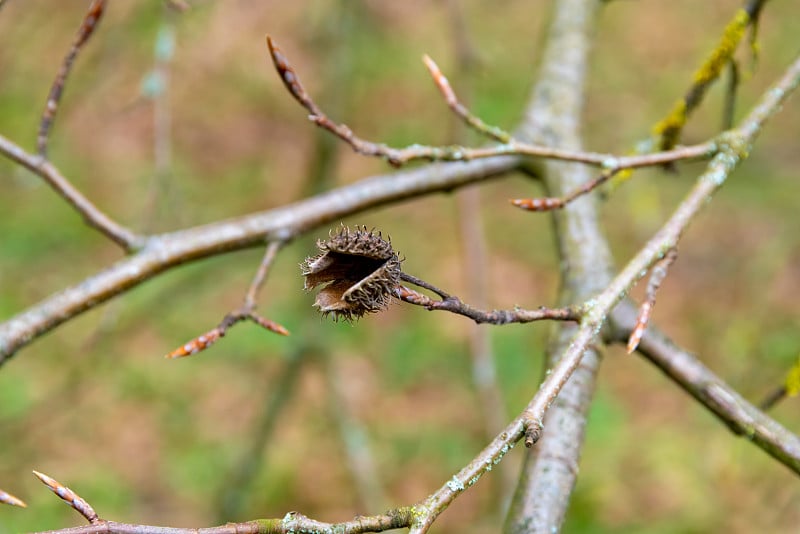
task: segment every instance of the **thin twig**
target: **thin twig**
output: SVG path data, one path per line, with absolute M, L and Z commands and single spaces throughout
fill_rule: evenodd
M 52 85 L 41 120 L 37 140 L 37 149 L 40 156 L 46 157 L 48 137 L 49 131 L 58 109 L 58 105 L 68 76 L 74 61 L 81 49 L 93 33 L 105 9 L 106 0 L 93 0 L 82 22 L 69 51 L 65 57 Z
M 771 408 L 786 397 L 794 397 L 800 394 L 800 354 L 797 359 L 791 366 L 784 378 L 783 384 L 770 393 L 760 404 L 762 410 L 767 410 Z
M 257 294 L 263 285 L 269 270 L 284 242 L 278 240 L 269 242 L 264 256 L 246 294 L 243 304 L 240 308 L 230 311 L 215 328 L 193 339 L 167 354 L 165 358 L 174 359 L 193 355 L 208 348 L 226 335 L 229 329 L 238 323 L 246 320 L 254 323 L 272 332 L 285 336 L 289 336 L 289 331 L 281 325 L 271 320 L 264 318 L 255 312 Z
M 50 477 L 34 470 L 33 474 L 54 493 L 82 515 L 89 523 L 94 524 L 100 521 L 99 517 L 91 505 L 72 490 Z
M 671 110 L 654 128 L 654 133 L 660 137 L 660 149 L 665 150 L 673 148 L 679 140 L 683 129 L 690 115 L 702 102 L 708 88 L 720 75 L 725 67 L 730 61 L 747 28 L 757 23 L 760 12 L 767 0 L 755 0 L 749 2 L 745 8 L 739 9 L 724 30 L 719 42 L 706 58 L 701 66 L 695 71 L 692 83 L 682 99 L 676 102 Z
M 251 312 L 255 308 L 257 295 L 264 283 L 271 267 L 276 257 L 278 252 L 282 247 L 284 243 L 280 241 L 271 241 L 266 248 L 265 254 L 247 292 L 244 301 L 243 308 Z
M 677 256 L 677 252 L 675 248 L 671 248 L 664 257 L 653 266 L 646 290 L 646 298 L 640 308 L 636 323 L 631 332 L 627 347 L 628 354 L 632 353 L 638 345 L 647 327 L 652 310 L 655 305 L 657 293 L 661 285 L 667 274 L 669 268 Z
M 8 139 L 0 135 L 0 154 L 21 165 L 42 178 L 62 197 L 80 213 L 88 225 L 98 230 L 130 253 L 144 246 L 145 238 L 122 226 L 105 214 L 72 185 L 70 181 L 62 175 L 58 169 L 40 156 L 30 154 Z
M 398 287 L 395 291 L 396 297 L 408 303 L 424 307 L 429 310 L 437 310 L 446 311 L 467 317 L 479 324 L 487 323 L 497 325 L 502 325 L 514 323 L 525 323 L 543 320 L 580 321 L 581 315 L 581 309 L 572 307 L 558 308 L 540 308 L 536 310 L 529 310 L 517 308 L 510 310 L 494 310 L 490 312 L 480 310 L 462 302 L 458 297 L 452 296 L 431 285 L 405 273 L 401 273 L 401 278 L 407 281 L 435 292 L 441 296 L 443 300 L 435 300 L 423 294 L 404 286 Z
M 437 87 L 440 91 L 451 110 L 469 126 L 484 135 L 504 144 L 511 142 L 512 138 L 511 134 L 498 127 L 489 125 L 470 112 L 468 108 L 459 101 L 448 80 L 442 73 L 437 64 L 426 54 L 423 56 L 423 60 Z
M 335 123 L 317 106 L 303 86 L 298 76 L 286 57 L 268 35 L 267 41 L 273 62 L 285 86 L 293 96 L 309 113 L 309 120 L 334 134 L 348 144 L 359 154 L 384 158 L 392 165 L 399 166 L 415 160 L 440 161 L 467 161 L 504 155 L 517 155 L 577 162 L 616 171 L 624 169 L 661 165 L 681 160 L 698 160 L 707 159 L 715 153 L 716 146 L 711 143 L 682 147 L 658 153 L 628 156 L 618 156 L 600 153 L 575 151 L 525 143 L 514 139 L 498 146 L 474 148 L 459 146 L 434 147 L 415 144 L 404 148 L 395 148 L 367 141 L 355 135 L 350 128 L 343 124 Z M 492 132 L 492 128 L 484 124 L 481 131 Z M 502 136 L 502 130 L 487 134 Z M 480 127 L 476 121 L 474 127 Z
M 38 533 L 42 534 L 282 534 L 334 532 L 338 534 L 353 534 L 374 533 L 409 527 L 413 520 L 415 510 L 410 507 L 389 510 L 384 513 L 370 516 L 359 516 L 350 521 L 338 523 L 327 523 L 315 520 L 297 512 L 290 512 L 280 519 L 262 519 L 238 523 L 228 523 L 219 526 L 206 528 L 182 528 L 132 524 L 101 520 L 95 524 Z
M 597 177 L 574 190 L 563 197 L 550 197 L 519 199 L 514 199 L 510 200 L 510 204 L 529 211 L 548 211 L 556 209 L 561 209 L 577 198 L 592 191 L 604 183 L 616 174 L 622 169 L 616 168 L 605 171 Z
M 758 407 L 763 411 L 767 411 L 774 407 L 777 403 L 781 401 L 787 397 L 788 392 L 786 387 L 782 385 L 771 392 L 759 403 Z
M 729 129 L 733 126 L 735 117 L 736 98 L 740 82 L 739 68 L 737 63 L 734 59 L 730 59 L 728 66 L 728 77 L 725 89 L 722 114 L 722 129 L 725 130 Z
M 704 365 L 697 357 L 675 344 L 655 327 L 649 327 L 636 351 L 654 364 L 706 408 L 713 413 L 736 434 L 744 437 L 796 473 L 800 474 L 800 436 L 794 434 L 743 398 L 739 393 Z M 625 343 L 634 327 L 637 313 L 635 305 L 629 301 L 625 301 L 613 311 L 610 317 L 610 328 L 607 332 L 607 340 Z
M 288 336 L 289 332 L 286 328 L 279 324 L 263 317 L 251 311 L 239 310 L 226 314 L 222 321 L 214 328 L 207 332 L 191 340 L 185 344 L 165 355 L 165 358 L 172 359 L 181 358 L 193 355 L 205 350 L 225 336 L 230 328 L 242 321 L 250 321 L 260 326 L 265 329 L 283 336 Z
M 0 490 L 0 503 L 9 504 L 7 505 L 22 507 L 24 508 L 28 506 L 25 502 L 13 495 L 2 490 Z M 0 7 L 2 7 L 1 0 L 0 1 Z

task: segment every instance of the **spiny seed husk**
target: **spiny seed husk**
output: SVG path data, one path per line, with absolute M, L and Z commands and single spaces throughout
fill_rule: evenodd
M 341 318 L 348 320 L 385 309 L 391 300 L 395 289 L 400 284 L 400 258 L 393 249 L 389 240 L 384 240 L 381 234 L 369 231 L 364 227 L 357 227 L 353 230 L 343 226 L 326 241 L 318 241 L 317 246 L 321 253 L 316 256 L 307 258 L 302 265 L 302 271 L 305 278 L 305 289 L 310 290 L 319 285 L 324 285 L 313 304 L 326 316 L 330 314 L 337 320 Z

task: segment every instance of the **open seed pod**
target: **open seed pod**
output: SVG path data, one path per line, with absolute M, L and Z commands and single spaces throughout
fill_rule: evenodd
M 320 285 L 324 285 L 313 304 L 325 315 L 332 314 L 335 319 L 343 318 L 347 320 L 361 317 L 366 313 L 377 312 L 386 308 L 391 300 L 394 290 L 400 284 L 400 259 L 389 241 L 363 227 L 357 227 L 353 230 L 343 226 L 336 234 L 332 233 L 327 241 L 318 241 L 319 255 L 307 258 L 301 267 L 305 280 L 305 289 L 310 290 Z

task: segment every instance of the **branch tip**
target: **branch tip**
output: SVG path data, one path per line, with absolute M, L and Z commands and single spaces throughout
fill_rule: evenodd
M 225 335 L 225 329 L 218 326 L 211 330 L 193 339 L 184 345 L 165 355 L 166 359 L 175 359 L 190 356 L 209 348 L 213 344 Z
M 15 496 L 0 489 L 0 503 L 2 503 L 23 508 L 27 508 L 27 504 L 23 501 Z
M 95 523 L 99 521 L 99 517 L 89 503 L 72 490 L 49 476 L 37 471 L 33 470 L 32 473 L 53 492 L 77 511 L 86 519 L 91 523 Z

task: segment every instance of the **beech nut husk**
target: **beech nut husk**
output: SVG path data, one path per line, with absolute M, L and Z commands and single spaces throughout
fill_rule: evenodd
M 349 228 L 342 226 L 337 233 L 331 233 L 328 240 L 316 242 L 321 254 L 306 259 L 301 266 L 306 290 L 311 290 L 318 286 L 323 286 L 317 296 L 314 304 L 324 316 L 331 315 L 335 320 L 359 318 L 365 314 L 381 311 L 387 307 L 400 283 L 401 261 L 398 255 L 392 248 L 390 240 L 385 240 L 380 233 L 369 231 L 364 227 Z

